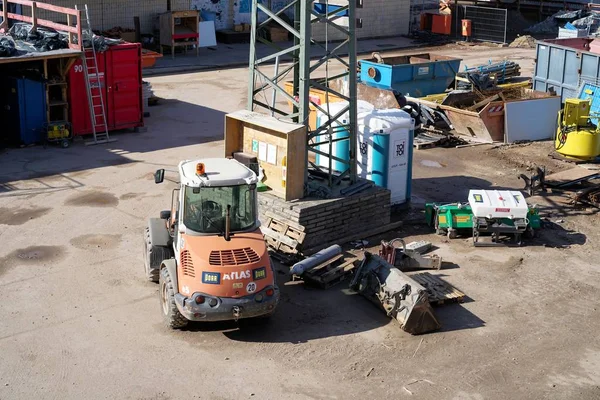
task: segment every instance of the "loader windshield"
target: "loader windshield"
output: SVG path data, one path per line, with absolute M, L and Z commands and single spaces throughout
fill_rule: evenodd
M 240 185 L 238 186 L 216 187 L 209 187 L 195 188 L 186 186 L 184 196 L 184 205 L 183 222 L 186 227 L 194 231 L 201 233 L 224 234 L 227 206 L 230 205 L 230 228 L 231 232 L 241 231 L 249 229 L 255 224 L 256 216 L 255 185 Z

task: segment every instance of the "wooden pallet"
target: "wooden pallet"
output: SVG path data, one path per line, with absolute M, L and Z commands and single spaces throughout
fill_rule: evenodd
M 303 280 L 307 283 L 323 289 L 329 288 L 341 282 L 347 278 L 355 267 L 354 263 L 355 259 L 347 260 L 343 260 L 343 254 L 340 254 L 308 271 L 307 271 L 299 278 Z
M 261 226 L 261 230 L 265 238 L 267 244 L 277 259 L 277 254 L 282 254 L 282 258 L 286 258 L 297 255 L 300 247 L 306 235 L 304 231 L 304 227 L 298 226 L 293 226 L 281 220 L 269 217 L 265 226 Z
M 434 305 L 440 305 L 453 302 L 463 302 L 466 295 L 448 283 L 444 281 L 436 275 L 432 275 L 427 272 L 411 275 L 410 278 L 411 278 L 423 286 L 427 290 L 430 303 Z

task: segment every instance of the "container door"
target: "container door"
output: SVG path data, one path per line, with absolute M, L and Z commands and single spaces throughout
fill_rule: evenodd
M 107 57 L 108 109 L 108 120 L 110 129 L 120 129 L 141 126 L 143 121 L 142 98 L 141 57 L 140 45 L 123 45 L 113 47 L 106 53 Z
M 47 121 L 47 112 L 45 87 L 44 83 L 28 79 L 21 79 L 19 87 L 22 91 L 20 96 L 21 102 L 21 142 L 26 145 L 41 142 L 44 138 L 45 125 Z
M 412 150 L 412 146 L 409 141 L 410 129 L 406 128 L 402 128 L 392 131 L 389 136 L 390 140 L 389 145 L 387 187 L 391 192 L 391 205 L 404 203 L 407 199 L 408 195 L 408 188 L 410 184 L 409 179 L 409 155 Z
M 78 59 L 70 69 L 68 77 L 69 104 L 72 129 L 74 135 L 81 135 L 92 134 L 91 118 L 89 109 L 88 96 L 86 87 L 84 66 L 82 60 Z M 91 73 L 90 80 L 93 96 L 98 96 L 101 89 L 104 103 L 106 109 L 107 101 L 106 95 L 105 62 L 105 53 L 99 53 L 96 55 L 98 67 L 99 82 L 95 75 Z M 93 99 L 95 106 L 95 111 L 98 115 L 101 112 L 100 99 L 96 97 Z M 96 126 L 96 132 L 104 130 L 101 119 L 98 119 Z M 86 57 L 92 57 L 92 52 L 87 52 Z

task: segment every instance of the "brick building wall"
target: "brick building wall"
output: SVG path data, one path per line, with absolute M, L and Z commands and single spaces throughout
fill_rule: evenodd
M 87 0 L 93 29 L 106 30 L 116 26 L 134 29 L 133 16 L 140 17 L 142 33 L 151 33 L 157 22 L 157 15 L 167 11 L 167 0 Z M 357 9 L 357 17 L 363 18 L 363 27 L 356 32 L 358 38 L 366 38 L 401 35 L 409 33 L 410 9 L 410 0 L 365 0 L 363 9 Z M 173 10 L 191 9 L 193 1 L 195 6 L 210 2 L 214 7 L 209 7 L 212 12 L 220 10 L 223 14 L 218 28 L 231 28 L 236 18 L 242 20 L 239 9 L 233 6 L 234 0 L 221 0 L 216 3 L 212 0 L 171 0 Z M 318 40 L 325 40 L 325 24 L 313 24 L 313 36 Z M 77 2 L 73 0 L 45 0 L 45 2 L 59 6 L 73 8 Z M 341 37 L 335 28 L 329 28 L 328 36 L 330 40 L 339 40 Z M 42 18 L 61 20 L 54 13 L 44 12 Z M 281 0 L 274 3 L 277 9 L 282 8 L 289 0 Z M 330 0 L 330 4 L 334 4 L 334 0 Z
M 133 18 L 136 16 L 140 17 L 141 29 L 142 33 L 152 33 L 153 28 L 158 15 L 167 11 L 167 0 L 87 0 L 88 8 L 89 9 L 92 28 L 96 30 L 107 30 L 116 26 L 133 29 L 134 25 Z M 83 6 L 84 2 L 80 3 L 73 0 L 46 0 L 43 2 L 63 7 L 74 8 L 76 4 Z M 173 10 L 184 10 L 190 8 L 190 0 L 171 0 Z M 40 11 L 39 17 L 63 22 L 56 13 Z

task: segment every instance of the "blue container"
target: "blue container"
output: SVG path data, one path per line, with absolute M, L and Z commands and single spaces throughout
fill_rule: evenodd
M 581 88 L 579 93 L 578 98 L 582 100 L 590 100 L 590 114 L 592 117 L 590 118 L 594 124 L 598 124 L 600 119 L 600 86 L 591 84 L 586 82 Z
M 590 53 L 589 48 L 593 38 L 569 38 L 567 39 L 556 39 L 537 42 L 535 71 L 533 79 L 533 89 L 539 91 L 546 92 L 552 89 L 560 96 L 563 103 L 568 98 L 577 98 L 580 81 L 595 82 L 600 78 L 600 54 Z
M 18 145 L 27 145 L 43 141 L 45 137 L 45 126 L 47 121 L 45 84 L 43 82 L 24 78 L 4 77 L 1 86 L 2 96 L 0 99 L 2 112 L 3 128 L 2 138 L 7 144 Z
M 331 5 L 327 6 L 327 4 L 319 3 L 314 3 L 314 9 L 316 13 L 324 15 L 325 14 L 330 14 L 330 16 L 333 16 L 335 12 L 335 15 L 335 16 L 346 17 L 349 15 L 347 9 L 343 11 L 336 12 L 338 10 L 343 7 L 336 5 Z
M 435 55 L 427 53 L 395 57 L 383 58 L 381 64 L 375 60 L 361 60 L 360 80 L 367 85 L 381 89 L 393 90 L 412 97 L 421 97 L 433 94 L 443 93 L 453 82 L 460 66 L 461 59 L 457 58 Z

